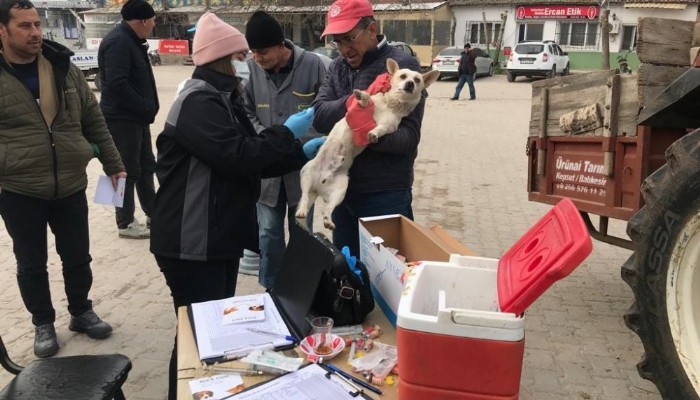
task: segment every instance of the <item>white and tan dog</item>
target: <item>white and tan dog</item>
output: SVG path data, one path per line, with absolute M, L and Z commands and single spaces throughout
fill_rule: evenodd
M 331 213 L 344 199 L 348 184 L 348 173 L 355 157 L 361 153 L 366 146 L 356 146 L 353 140 L 353 132 L 344 118 L 335 124 L 316 157 L 307 163 L 301 170 L 301 186 L 302 194 L 296 213 L 296 218 L 305 218 L 310 208 L 319 196 L 324 200 L 325 206 L 322 212 L 324 226 L 329 229 L 336 228 L 331 219 Z M 378 93 L 371 96 L 374 106 L 373 114 L 376 127 L 368 133 L 369 142 L 375 143 L 383 136 L 396 131 L 402 118 L 410 114 L 420 101 L 422 91 L 438 79 L 439 71 L 434 70 L 424 74 L 407 69 L 401 69 L 393 59 L 387 59 L 387 69 L 391 77 L 391 89 L 385 93 Z M 370 98 L 367 92 L 354 89 L 354 95 L 361 107 L 366 107 Z

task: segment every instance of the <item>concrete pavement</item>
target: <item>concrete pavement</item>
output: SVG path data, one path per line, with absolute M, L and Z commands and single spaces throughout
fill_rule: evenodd
M 526 190 L 527 164 L 525 148 L 530 109 L 530 79 L 508 83 L 503 75 L 476 80 L 477 101 L 449 101 L 456 81 L 439 81 L 431 87 L 424 120 L 423 135 L 415 168 L 414 211 L 417 222 L 426 225 L 439 224 L 465 245 L 482 256 L 498 257 L 524 233 L 550 206 L 528 202 Z M 654 386 L 638 376 L 635 366 L 644 352 L 638 338 L 624 326 L 622 315 L 632 303 L 632 293 L 620 278 L 620 266 L 631 252 L 594 241 L 593 255 L 566 279 L 556 284 L 526 312 L 526 350 L 522 379 L 522 399 L 551 400 L 571 399 L 592 400 L 658 400 L 660 396 Z M 58 356 L 120 352 L 132 358 L 134 367 L 125 386 L 126 398 L 138 400 L 164 400 L 167 384 L 167 367 L 175 331 L 175 317 L 168 289 L 148 248 L 148 241 L 118 239 L 112 208 L 90 204 L 90 220 L 94 283 L 91 295 L 97 312 L 115 327 L 114 335 L 105 341 L 95 341 L 67 330 L 68 318 L 59 260 L 51 243 L 49 265 L 54 306 L 57 310 L 57 328 L 61 349 Z M 0 221 L 0 309 L 4 318 L 0 322 L 0 333 L 16 363 L 25 364 L 32 359 L 33 327 L 20 299 L 15 277 L 15 263 L 10 240 Z M 162 107 L 152 130 L 154 140 L 162 127 L 178 83 L 189 76 L 192 66 L 157 66 L 155 70 Z M 239 274 L 238 295 L 261 291 L 256 278 Z M 94 161 L 89 167 L 90 183 L 87 196 L 92 196 L 100 165 Z M 611 225 L 614 233 L 624 235 L 624 223 L 614 221 Z M 3 370 L 0 374 L 0 386 L 4 386 L 12 377 Z

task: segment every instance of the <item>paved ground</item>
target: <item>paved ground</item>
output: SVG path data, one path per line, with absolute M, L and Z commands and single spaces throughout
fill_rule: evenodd
M 504 76 L 477 79 L 477 101 L 450 101 L 455 81 L 441 81 L 430 87 L 414 187 L 414 211 L 418 222 L 425 225 L 440 224 L 464 244 L 483 256 L 498 257 L 512 244 L 547 210 L 548 206 L 527 201 L 525 147 L 530 107 L 530 83 L 526 80 L 508 84 Z M 643 353 L 638 337 L 624 327 L 622 315 L 632 302 L 631 290 L 621 281 L 619 268 L 630 252 L 595 241 L 593 255 L 565 280 L 556 284 L 529 309 L 526 315 L 526 351 L 522 376 L 523 399 L 555 400 L 658 400 L 660 396 L 654 386 L 638 377 L 635 366 Z M 50 255 L 51 286 L 58 319 L 56 324 L 61 348 L 58 356 L 118 352 L 128 355 L 135 365 L 125 386 L 127 398 L 137 400 L 165 400 L 167 367 L 175 330 L 175 319 L 168 290 L 148 248 L 148 242 L 118 239 L 112 209 L 92 204 L 90 218 L 94 279 L 92 294 L 96 311 L 115 327 L 115 335 L 104 341 L 94 341 L 67 330 L 68 318 L 58 257 Z M 33 332 L 29 317 L 20 299 L 15 278 L 15 263 L 9 238 L 0 223 L 0 332 L 16 362 L 26 363 L 32 359 Z M 191 66 L 160 66 L 155 68 L 162 108 L 153 127 L 153 138 L 159 133 L 179 82 L 191 73 Z M 260 291 L 256 278 L 240 276 L 238 294 Z M 89 166 L 90 182 L 89 195 L 93 195 L 95 181 L 101 170 L 97 162 Z M 5 385 L 12 377 L 3 370 L 0 374 L 0 386 Z M 616 223 L 611 226 L 618 235 L 624 235 L 624 224 Z

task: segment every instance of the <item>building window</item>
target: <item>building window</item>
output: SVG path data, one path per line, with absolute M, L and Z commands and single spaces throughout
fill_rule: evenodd
M 431 33 L 432 29 L 430 20 L 384 20 L 383 23 L 382 31 L 389 41 L 403 41 L 413 45 L 431 45 Z
M 560 22 L 557 28 L 558 30 L 557 35 L 559 44 L 564 46 L 584 48 L 597 48 L 598 42 L 598 23 L 596 22 L 579 23 L 567 22 Z
M 494 45 L 497 39 L 497 36 L 500 31 L 501 23 L 499 22 L 467 22 L 467 28 L 464 42 L 467 43 L 485 45 L 488 43 Z
M 630 25 L 628 26 L 623 26 L 622 33 L 622 37 L 621 50 L 632 50 L 636 49 L 636 25 Z
M 79 39 L 79 33 L 77 28 L 75 22 L 73 15 L 67 12 L 62 15 L 62 19 L 65 39 Z
M 523 23 L 519 25 L 518 34 L 518 43 L 525 41 L 542 41 L 543 39 L 544 23 Z
M 433 45 L 448 45 L 451 43 L 450 38 L 450 33 L 452 25 L 450 21 L 435 21 L 435 27 Z

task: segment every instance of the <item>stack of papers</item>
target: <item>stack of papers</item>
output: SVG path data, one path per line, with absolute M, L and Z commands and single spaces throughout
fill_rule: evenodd
M 291 335 L 276 306 L 268 293 L 243 296 L 236 296 L 231 298 L 201 303 L 195 303 L 191 305 L 191 317 L 200 359 L 206 362 L 211 362 L 234 359 L 244 357 L 254 349 L 267 350 L 275 350 L 287 347 L 295 343 L 283 337 Z M 271 333 L 266 334 L 250 332 L 250 328 Z M 261 305 L 263 310 L 259 311 Z

